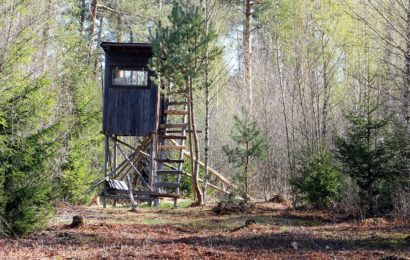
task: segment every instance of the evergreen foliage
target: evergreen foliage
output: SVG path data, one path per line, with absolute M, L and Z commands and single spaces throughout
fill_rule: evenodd
M 54 83 L 59 86 L 59 98 L 63 100 L 63 109 L 61 117 L 64 122 L 63 138 L 62 142 L 65 148 L 60 151 L 58 163 L 59 172 L 54 179 L 54 188 L 58 193 L 60 198 L 75 204 L 81 204 L 89 202 L 96 193 L 86 194 L 95 180 L 101 176 L 103 165 L 103 135 L 100 135 L 102 114 L 101 111 L 101 92 L 100 85 L 94 73 L 90 64 L 86 63 L 87 43 L 77 25 L 77 10 L 74 4 L 69 8 L 75 13 L 67 14 L 66 19 L 67 25 L 59 25 L 57 45 L 64 50 L 64 53 L 58 53 L 59 62 L 54 69 L 58 71 L 57 75 L 54 79 Z
M 0 227 L 4 236 L 13 234 L 22 235 L 35 230 L 43 225 L 50 213 L 50 177 L 47 172 L 49 160 L 58 146 L 55 141 L 58 124 L 54 122 L 44 122 L 44 118 L 48 118 L 52 104 L 52 93 L 49 89 L 50 81 L 47 76 L 28 77 L 25 71 L 25 65 L 30 65 L 32 53 L 36 50 L 30 44 L 33 35 L 26 34 L 20 39 L 15 41 L 9 48 L 6 64 L 0 72 L 0 84 L 2 88 L 2 95 L 0 95 L 0 194 Z
M 268 142 L 266 138 L 258 128 L 255 121 L 251 117 L 249 113 L 243 108 L 240 116 L 235 116 L 233 129 L 231 133 L 231 137 L 235 144 L 236 145 L 232 148 L 228 146 L 223 146 L 223 150 L 228 157 L 230 162 L 235 164 L 235 167 L 239 170 L 235 176 L 240 186 L 240 192 L 243 196 L 244 200 L 247 201 L 249 184 L 251 178 L 254 173 L 252 168 L 254 159 L 259 158 L 263 159 L 266 156 L 268 147 Z
M 380 213 L 382 199 L 387 197 L 383 190 L 386 188 L 386 183 L 392 181 L 400 175 L 398 167 L 400 164 L 397 160 L 398 153 L 395 138 L 389 130 L 389 121 L 385 119 L 377 119 L 372 117 L 376 109 L 373 109 L 366 115 L 351 113 L 347 115 L 350 125 L 345 137 L 335 137 L 336 155 L 342 164 L 342 171 L 347 175 L 353 179 L 359 190 L 359 196 L 360 200 L 359 205 L 364 215 L 376 215 Z
M 311 151 L 310 149 L 303 151 L 299 161 L 297 169 L 298 175 L 297 177 L 291 178 L 291 183 L 297 190 L 300 195 L 301 201 L 306 203 L 312 207 L 321 209 L 330 207 L 335 205 L 339 198 L 341 182 L 341 176 L 337 166 L 337 164 L 332 155 L 326 148 L 322 148 L 317 152 Z
M 204 64 L 207 50 L 207 46 L 214 46 L 208 49 L 209 52 L 208 57 L 210 62 L 216 60 L 221 54 L 222 50 L 214 45 L 218 36 L 211 26 L 207 34 L 206 31 L 206 25 L 203 19 L 204 15 L 201 7 L 190 5 L 178 4 L 175 0 L 171 13 L 168 17 L 170 25 L 164 26 L 160 20 L 156 27 L 155 32 L 151 32 L 150 41 L 153 52 L 153 56 L 150 64 L 152 69 L 156 71 L 164 86 L 168 86 L 171 82 L 176 88 L 176 92 L 186 91 L 189 86 L 191 81 L 196 88 L 204 85 L 199 82 L 200 78 L 203 74 Z

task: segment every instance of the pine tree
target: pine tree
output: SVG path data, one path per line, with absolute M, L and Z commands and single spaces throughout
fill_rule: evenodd
M 198 205 L 204 205 L 204 200 L 202 190 L 199 185 L 199 170 L 200 152 L 195 113 L 195 97 L 194 92 L 202 86 L 201 79 L 206 61 L 211 62 L 219 57 L 221 53 L 221 49 L 214 47 L 217 35 L 210 25 L 207 32 L 207 26 L 203 19 L 204 14 L 201 7 L 194 6 L 187 4 L 182 6 L 175 1 L 169 18 L 170 25 L 164 27 L 161 22 L 158 22 L 155 32 L 151 34 L 150 40 L 153 51 L 153 57 L 151 61 L 151 67 L 158 75 L 158 79 L 157 83 L 162 86 L 169 86 L 171 83 L 174 87 L 171 94 L 181 93 L 188 101 L 188 118 L 189 130 L 190 152 L 192 155 L 193 183 Z
M 254 172 L 252 168 L 253 164 L 253 159 L 258 158 L 263 158 L 266 156 L 268 148 L 268 144 L 267 140 L 260 130 L 257 128 L 256 123 L 245 109 L 242 109 L 242 113 L 241 116 L 235 116 L 233 129 L 231 133 L 231 138 L 236 144 L 234 148 L 230 148 L 229 146 L 224 146 L 223 150 L 228 157 L 230 162 L 235 164 L 235 165 L 239 170 L 236 175 L 236 177 L 241 186 L 240 190 L 246 203 L 248 199 L 249 187 L 250 179 Z

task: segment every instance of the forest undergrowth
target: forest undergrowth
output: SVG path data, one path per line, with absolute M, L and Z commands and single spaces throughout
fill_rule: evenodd
M 253 209 L 245 214 L 231 214 L 219 215 L 214 213 L 210 207 L 197 208 L 142 208 L 136 213 L 129 212 L 129 208 L 121 207 L 103 209 L 97 206 L 87 207 L 75 207 L 68 204 L 59 204 L 55 216 L 45 230 L 17 240 L 12 238 L 0 239 L 0 259 L 26 258 L 28 256 L 44 259 L 189 259 L 195 258 L 208 259 L 222 258 L 227 259 L 270 259 L 274 258 L 285 259 L 293 258 L 318 259 L 408 259 L 410 255 L 410 225 L 403 220 L 375 218 L 362 221 L 353 219 L 327 211 L 296 211 L 284 205 L 268 202 L 256 204 Z M 85 218 L 85 225 L 76 229 L 68 228 L 73 216 L 79 214 Z

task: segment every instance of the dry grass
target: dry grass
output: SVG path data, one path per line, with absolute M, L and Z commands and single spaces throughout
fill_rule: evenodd
M 74 208 L 64 205 L 58 206 L 56 217 L 51 221 L 47 230 L 19 239 L 0 239 L 0 259 L 171 259 L 289 259 L 380 259 L 390 257 L 384 259 L 410 259 L 410 243 L 408 238 L 410 227 L 403 222 L 382 220 L 362 222 L 344 222 L 338 217 L 326 212 L 310 211 L 292 211 L 272 203 L 259 204 L 255 210 L 245 215 L 232 214 L 220 216 L 216 215 L 208 208 L 164 209 L 142 209 L 137 213 L 130 212 L 125 208 L 108 208 L 88 207 Z M 74 215 L 83 215 L 86 223 L 82 228 L 70 229 L 66 227 Z M 252 219 L 257 222 L 245 225 L 248 219 Z M 292 247 L 296 242 L 298 249 Z

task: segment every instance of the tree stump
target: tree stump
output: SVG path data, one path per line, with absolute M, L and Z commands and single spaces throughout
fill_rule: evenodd
M 69 226 L 71 228 L 78 228 L 84 225 L 84 220 L 82 216 L 76 215 L 75 217 L 74 215 L 72 222 Z
M 248 219 L 245 224 L 245 227 L 248 227 L 257 223 L 256 222 L 254 219 Z

